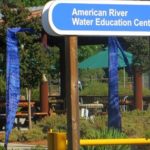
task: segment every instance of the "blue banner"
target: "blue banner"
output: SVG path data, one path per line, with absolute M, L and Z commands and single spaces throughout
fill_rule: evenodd
M 116 41 L 118 47 L 121 52 L 122 55 L 125 63 L 127 67 L 128 73 L 132 74 L 130 73 L 132 73 L 132 69 L 131 68 L 127 57 L 122 47 L 117 39 L 117 38 L 114 37 Z
M 126 55 L 124 51 L 116 37 L 109 37 L 108 41 L 109 49 L 109 91 L 108 108 L 108 126 L 109 128 L 113 128 L 121 130 L 121 118 L 119 102 L 118 87 L 118 50 L 120 50 L 126 64 L 130 71 L 130 68 L 128 60 Z
M 14 28 L 8 28 L 7 31 L 7 40 L 6 38 L 7 46 L 7 50 L 6 71 L 6 130 L 5 141 L 5 145 L 7 145 L 9 138 L 9 136 L 13 127 L 18 106 L 18 103 L 20 99 L 20 71 L 19 66 L 20 64 L 19 59 L 18 42 L 17 36 L 17 32 L 20 32 L 31 31 L 30 29 Z
M 112 37 L 109 37 L 108 46 L 109 44 L 109 91 L 108 108 L 108 127 L 110 128 L 121 129 L 121 117 L 119 108 L 119 104 L 118 87 L 118 47 L 116 41 L 116 39 Z

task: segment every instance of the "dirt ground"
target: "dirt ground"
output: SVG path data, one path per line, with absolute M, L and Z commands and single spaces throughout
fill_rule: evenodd
M 15 143 L 20 143 L 32 145 L 38 145 L 47 146 L 47 140 L 37 140 L 39 141 L 26 142 L 12 142 Z
M 26 142 L 13 142 L 11 143 L 16 143 L 20 144 L 20 143 L 32 145 L 38 145 L 47 146 L 47 140 L 37 140 L 39 141 Z M 3 135 L 4 137 L 4 132 L 2 133 L 0 133 L 0 142 L 2 138 Z

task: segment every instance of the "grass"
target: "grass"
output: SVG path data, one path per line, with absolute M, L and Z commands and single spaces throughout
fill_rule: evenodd
M 80 95 L 86 95 L 91 96 L 89 95 L 102 96 L 108 96 L 108 83 L 106 83 L 95 81 L 90 81 L 92 82 L 88 82 L 88 84 L 84 87 L 80 93 Z M 127 95 L 132 96 L 133 94 L 132 86 L 130 85 L 126 85 L 126 87 L 125 87 L 121 84 L 119 84 L 119 89 L 118 87 L 119 95 L 121 96 L 125 96 Z M 145 88 L 143 90 L 143 96 L 150 96 L 150 90 Z
M 150 110 L 146 111 L 142 111 L 134 110 L 135 111 L 122 112 L 122 132 L 115 131 L 111 131 L 107 129 L 107 115 L 101 115 L 97 116 L 92 119 L 88 119 L 80 118 L 80 135 L 81 139 L 86 138 L 90 139 L 95 138 L 150 138 Z M 39 121 L 35 124 L 33 122 L 33 127 L 31 130 L 25 131 L 21 131 L 17 129 L 13 129 L 13 130 L 10 136 L 10 142 L 18 141 L 22 142 L 27 141 L 35 141 L 47 139 L 47 134 L 50 129 L 51 129 L 55 132 L 63 132 L 67 130 L 67 122 L 66 115 L 51 115 L 53 116 L 46 117 Z M 125 148 L 120 146 L 118 147 L 109 147 L 106 146 L 102 147 L 81 147 L 81 150 L 126 150 L 130 150 L 130 146 L 127 146 L 126 149 Z M 140 146 L 136 149 L 139 150 L 149 150 L 150 146 Z M 0 141 L 4 141 L 4 137 L 0 140 Z
M 53 129 L 54 132 L 62 132 L 67 130 L 67 122 L 66 115 L 54 115 L 52 116 L 46 117 L 36 123 L 37 124 L 33 123 L 33 127 L 31 130 L 25 131 L 21 131 L 15 128 L 12 132 L 10 137 L 10 141 L 32 141 L 42 139 L 46 139 L 47 135 L 47 132 L 51 129 Z M 122 129 L 123 133 L 129 137 L 149 137 L 150 135 L 150 111 L 140 111 L 136 110 L 134 111 L 122 112 Z M 100 115 L 98 116 L 97 116 L 92 119 L 86 119 L 88 120 L 81 118 L 80 121 L 80 130 L 81 138 L 83 137 L 87 137 L 88 134 L 93 134 L 93 130 L 98 132 L 101 131 L 105 130 L 107 127 L 107 115 Z

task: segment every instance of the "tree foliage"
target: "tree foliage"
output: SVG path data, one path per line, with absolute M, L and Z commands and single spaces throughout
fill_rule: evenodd
M 125 37 L 126 43 L 126 49 L 129 51 L 133 54 L 133 66 L 136 67 L 136 66 L 141 68 L 141 71 L 144 72 L 149 70 L 150 68 L 150 45 L 149 41 L 150 42 L 148 37 Z
M 10 6 L 14 6 L 15 4 L 19 5 L 17 4 L 21 5 L 24 5 L 26 7 L 38 6 L 42 6 L 46 4 L 49 0 L 1 0 L 0 2 L 1 6 L 2 4 L 6 4 Z
M 28 7 L 35 6 L 41 6 L 46 4 L 46 2 L 50 1 L 48 0 L 21 0 L 24 4 L 26 6 L 30 6 Z
M 104 47 L 104 45 L 100 44 L 102 45 L 92 45 L 80 46 L 78 52 L 78 58 L 79 62 L 84 61 L 82 60 L 86 59 L 91 56 L 102 50 Z
M 22 86 L 27 87 L 33 87 L 37 86 L 42 74 L 47 73 L 49 68 L 50 62 L 49 49 L 44 48 L 41 43 L 40 38 L 41 38 L 42 28 L 39 17 L 32 18 L 28 19 L 31 14 L 31 12 L 22 5 L 21 5 L 17 3 L 15 6 L 14 4 L 12 9 L 9 5 L 4 5 L 2 10 L 1 11 L 3 15 L 3 22 L 4 20 L 3 26 L 0 27 L 0 33 L 1 53 L 1 61 L 3 68 L 3 69 L 5 73 L 5 69 L 6 51 L 6 40 L 5 42 L 6 36 L 6 31 L 9 26 L 9 28 L 16 27 L 29 28 L 33 29 L 33 33 L 26 33 L 28 32 L 20 33 L 18 34 L 20 51 L 20 62 L 21 76 L 21 80 Z

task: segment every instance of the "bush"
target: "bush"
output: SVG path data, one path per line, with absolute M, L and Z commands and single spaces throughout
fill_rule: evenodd
M 33 88 L 31 91 L 31 100 L 39 101 L 40 97 L 40 91 L 39 90 L 41 89 L 37 88 Z M 25 88 L 21 88 L 21 95 L 25 95 L 26 97 L 26 89 Z
M 107 115 L 101 116 L 101 115 L 87 120 L 83 118 L 80 119 L 80 135 L 81 139 L 106 138 L 121 138 L 130 137 L 128 138 L 135 137 L 144 137 L 149 138 L 150 136 L 150 111 L 144 111 L 134 110 L 136 111 L 124 112 L 122 114 L 122 132 L 121 132 L 114 130 L 107 130 Z M 43 118 L 40 122 L 39 120 L 36 124 L 33 124 L 33 129 L 26 131 L 21 131 L 17 129 L 13 129 L 13 130 L 10 136 L 10 142 L 15 141 L 33 141 L 45 139 L 47 138 L 47 134 L 50 129 L 52 129 L 54 133 L 55 132 L 65 132 L 67 129 L 67 120 L 66 115 L 51 115 L 53 116 Z M 82 150 L 93 150 L 121 150 L 129 150 L 130 148 L 129 146 L 125 146 L 119 145 L 117 146 L 112 146 L 86 147 L 82 147 Z M 149 146 L 145 146 L 146 149 Z
M 53 116 L 43 118 L 41 121 L 36 124 L 36 126 L 40 127 L 44 133 L 46 133 L 51 129 L 54 131 L 58 132 L 59 131 L 66 131 L 67 127 L 67 122 L 66 115 L 51 115 Z
M 130 137 L 145 137 L 145 132 L 146 132 L 150 130 L 149 126 L 150 128 L 150 111 L 145 111 L 133 110 L 135 111 L 131 111 L 122 113 L 122 128 L 123 132 L 127 134 Z
M 21 131 L 16 128 L 13 129 L 10 135 L 9 140 L 10 142 L 14 142 L 19 141 L 19 142 L 30 141 L 35 141 L 40 140 L 48 137 L 47 136 L 47 135 L 44 134 L 41 129 L 37 127 L 33 127 L 31 130 L 23 131 Z M 2 141 L 4 142 L 5 137 L 3 136 L 1 140 Z
M 1 75 L 0 78 L 0 95 L 5 95 L 6 91 L 6 82 L 5 77 Z
M 150 138 L 150 130 L 147 130 L 145 133 L 145 137 L 148 138 Z
M 86 87 L 81 91 L 80 95 L 89 95 L 87 96 L 94 95 L 99 95 L 104 96 L 108 95 L 108 84 L 104 83 L 102 83 L 95 81 L 91 81 L 93 82 L 89 82 L 87 86 L 88 87 Z
M 30 130 L 22 132 L 21 137 L 17 140 L 20 141 L 35 141 L 40 140 L 45 138 L 45 134 L 43 133 L 41 129 L 36 127 L 37 128 L 34 127 Z
M 127 136 L 123 133 L 113 129 L 106 130 L 108 129 L 104 129 L 102 130 L 96 130 L 92 131 L 92 136 L 88 136 L 84 138 L 93 139 L 106 139 L 117 138 L 115 139 L 120 138 L 126 138 Z M 108 145 L 106 146 L 82 146 L 80 150 L 129 150 L 131 149 L 130 146 L 126 145 Z
M 5 150 L 5 148 L 4 147 L 0 145 L 0 150 Z
M 93 80 L 89 81 L 85 83 L 87 85 L 82 87 L 85 87 L 81 90 L 83 91 L 80 91 L 80 95 L 93 96 L 93 95 L 98 96 L 108 96 L 108 83 L 100 82 L 100 80 Z M 122 83 L 118 82 L 118 91 L 120 96 L 124 96 L 128 95 L 132 96 L 133 94 L 133 89 L 132 85 L 126 85 L 126 87 L 124 87 Z M 143 88 L 143 95 L 146 96 L 150 96 L 150 90 L 146 88 Z
M 38 145 L 35 147 L 30 149 L 33 150 L 45 150 L 45 148 L 43 148 L 43 147 L 39 145 L 38 147 Z

